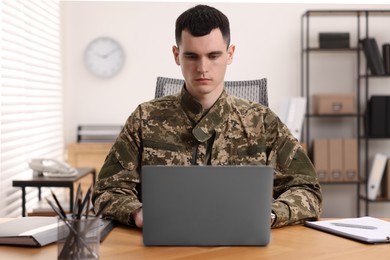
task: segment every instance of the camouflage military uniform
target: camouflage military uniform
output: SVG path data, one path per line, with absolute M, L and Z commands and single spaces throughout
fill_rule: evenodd
M 99 208 L 102 202 L 110 200 L 110 205 L 104 212 L 105 216 L 119 221 L 126 224 L 132 224 L 131 214 L 134 210 L 142 206 L 140 184 L 140 170 L 143 165 L 204 165 L 208 164 L 217 165 L 259 164 L 274 166 L 275 171 L 274 189 L 272 209 L 277 218 L 272 227 L 277 227 L 299 223 L 306 219 L 313 219 L 319 216 L 321 208 L 321 192 L 314 168 L 298 142 L 293 137 L 286 127 L 270 109 L 262 105 L 230 96 L 224 91 L 221 96 L 209 111 L 203 111 L 202 106 L 193 99 L 184 88 L 179 94 L 160 98 L 153 101 L 141 104 L 130 116 L 107 157 L 100 173 L 94 190 L 93 199 L 95 207 Z

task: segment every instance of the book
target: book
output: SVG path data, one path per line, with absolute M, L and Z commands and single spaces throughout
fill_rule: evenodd
M 377 197 L 383 175 L 387 161 L 387 156 L 383 154 L 379 153 L 376 153 L 374 157 L 372 165 L 369 176 L 368 183 L 367 182 L 368 187 L 368 191 L 367 198 L 371 200 L 375 200 Z
M 58 225 L 62 222 L 59 222 L 57 217 L 23 217 L 21 218 L 16 218 L 0 224 L 0 245 L 26 246 L 27 247 L 41 247 L 56 242 L 58 239 Z M 110 232 L 115 226 L 115 222 L 111 220 L 101 219 L 100 232 L 100 243 L 104 240 Z
M 24 217 L 22 218 L 17 218 L 0 224 L 0 244 L 7 245 L 15 245 L 37 247 L 41 247 L 52 243 L 57 241 L 57 235 L 58 221 L 56 217 Z
M 308 221 L 304 223 L 305 226 L 333 234 L 352 239 L 358 241 L 371 244 L 384 243 L 390 243 L 390 222 L 385 221 L 377 218 L 369 217 L 360 217 L 358 218 L 349 218 L 330 220 Z
M 369 137 L 387 137 L 387 127 L 388 115 L 387 108 L 389 104 L 387 96 L 376 95 L 372 95 L 369 100 L 367 112 L 368 134 Z
M 390 137 L 390 96 L 386 96 L 386 102 L 385 107 L 386 105 L 385 111 L 381 111 L 382 114 L 384 114 L 385 128 L 385 137 Z
M 366 38 L 362 40 L 361 41 L 363 48 L 364 53 L 366 57 L 368 67 L 373 75 L 383 75 L 385 74 L 385 70 L 383 60 L 379 50 L 379 48 L 375 38 Z
M 390 44 L 388 43 L 382 45 L 382 52 L 384 64 L 385 73 L 388 75 L 390 74 Z
M 381 187 L 381 192 L 380 197 L 386 199 L 390 200 L 390 159 L 388 159 L 387 164 L 387 166 L 384 174 L 382 178 Z

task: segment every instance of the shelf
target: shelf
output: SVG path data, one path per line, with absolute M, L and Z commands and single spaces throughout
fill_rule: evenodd
M 330 118 L 328 117 L 333 118 L 331 117 L 335 118 L 350 117 L 359 117 L 359 116 L 358 114 L 319 114 L 321 115 L 317 114 L 306 114 L 306 117 L 310 117 L 315 118 L 315 117 L 322 118 Z M 360 117 L 362 117 L 365 115 L 361 114 Z
M 361 206 L 361 202 L 363 199 L 364 211 L 363 215 L 369 215 L 369 203 L 374 202 L 390 202 L 390 199 L 381 198 L 374 200 L 370 200 L 365 197 L 361 198 L 361 192 L 367 188 L 367 182 L 370 172 L 369 158 L 370 146 L 376 140 L 380 141 L 385 140 L 390 141 L 390 136 L 376 137 L 369 137 L 366 130 L 367 116 L 365 110 L 369 101 L 371 80 L 383 80 L 390 79 L 390 74 L 382 75 L 371 75 L 367 62 L 365 53 L 360 40 L 369 37 L 374 37 L 380 33 L 377 29 L 375 33 L 369 33 L 371 25 L 369 21 L 371 17 L 390 18 L 390 10 L 358 10 L 309 10 L 302 14 L 301 25 L 301 95 L 305 97 L 309 105 L 311 98 L 310 93 L 316 93 L 315 89 L 311 89 L 318 81 L 318 75 L 311 72 L 311 68 L 317 69 L 320 68 L 312 65 L 312 59 L 320 63 L 324 55 L 328 55 L 331 59 L 339 55 L 344 60 L 350 58 L 349 54 L 353 54 L 352 58 L 356 58 L 354 65 L 347 70 L 351 75 L 350 79 L 355 81 L 353 88 L 355 92 L 355 109 L 354 113 L 346 114 L 330 114 L 322 115 L 314 114 L 314 110 L 308 110 L 305 118 L 303 142 L 308 143 L 307 148 L 310 152 L 313 147 L 310 142 L 316 135 L 316 131 L 323 135 L 321 127 L 325 124 L 331 122 L 335 124 L 349 124 L 353 132 L 349 133 L 348 137 L 358 139 L 357 144 L 357 158 L 358 164 L 357 168 L 358 174 L 362 180 L 351 182 L 320 182 L 321 185 L 356 185 L 357 202 L 356 207 L 358 216 L 362 215 Z M 311 20 L 318 19 L 325 22 L 335 18 L 332 22 L 336 23 L 346 20 L 350 23 L 347 31 L 350 33 L 350 42 L 346 48 L 321 48 L 313 42 L 314 34 L 319 30 L 313 30 Z M 335 131 L 330 136 L 337 138 L 343 136 L 343 132 L 338 133 Z M 325 76 L 332 79 L 331 71 L 320 71 Z M 385 25 L 387 21 L 381 21 L 381 29 L 387 32 Z M 352 24 L 353 20 L 356 20 L 355 26 Z M 365 91 L 362 91 L 361 87 L 365 87 Z M 328 153 L 322 156 L 329 156 Z M 337 77 L 332 77 L 337 81 Z M 390 174 L 386 177 L 390 178 Z
M 368 198 L 364 196 L 360 196 L 360 199 L 366 200 L 372 203 L 377 203 L 386 202 L 390 202 L 390 199 L 386 198 L 380 197 L 374 200 L 368 199 Z
M 337 182 L 320 182 L 320 185 L 353 185 L 364 184 L 364 182 L 360 181 L 339 181 Z
M 338 16 L 336 15 L 345 16 L 353 16 L 369 14 L 370 15 L 390 15 L 390 10 L 311 10 L 306 12 L 305 12 L 303 16 Z
M 390 141 L 390 136 L 379 137 L 361 136 L 362 139 L 374 140 L 378 140 L 389 139 Z
M 360 78 L 390 78 L 390 74 L 386 74 L 384 75 L 359 75 Z
M 309 52 L 307 51 L 320 52 L 342 52 L 351 53 L 355 54 L 358 49 L 359 48 L 325 48 L 312 47 L 304 49 L 304 51 Z

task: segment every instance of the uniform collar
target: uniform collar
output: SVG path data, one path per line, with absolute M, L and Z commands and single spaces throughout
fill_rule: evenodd
M 204 142 L 213 136 L 216 128 L 223 124 L 226 120 L 230 112 L 230 106 L 228 105 L 227 98 L 228 96 L 225 90 L 223 90 L 222 94 L 215 103 L 209 110 L 208 112 L 202 108 L 201 104 L 194 99 L 187 91 L 184 86 L 179 96 L 181 106 L 188 117 L 195 125 L 192 131 L 195 138 L 200 142 Z

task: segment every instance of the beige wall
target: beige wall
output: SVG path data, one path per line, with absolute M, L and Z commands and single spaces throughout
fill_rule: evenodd
M 121 1 L 117 2 L 94 1 L 66 1 L 61 3 L 63 26 L 63 43 L 65 110 L 66 143 L 75 142 L 77 124 L 122 124 L 139 103 L 153 98 L 156 76 L 181 77 L 180 68 L 175 65 L 171 50 L 174 40 L 174 23 L 177 16 L 195 3 L 142 3 Z M 231 19 L 232 41 L 236 46 L 236 52 L 233 64 L 228 67 L 227 80 L 250 79 L 268 77 L 268 83 L 270 107 L 277 112 L 282 99 L 291 96 L 300 95 L 300 28 L 301 16 L 307 9 L 351 9 L 386 8 L 386 6 L 374 5 L 334 5 L 231 3 L 217 3 L 213 5 L 222 10 Z M 125 65 L 119 74 L 109 79 L 100 79 L 88 72 L 83 63 L 83 53 L 87 44 L 98 36 L 111 36 L 118 40 L 124 48 L 126 53 Z M 349 66 L 351 61 L 341 58 L 346 70 L 339 70 L 336 66 L 330 74 L 341 79 L 336 87 L 353 85 L 354 79 L 348 74 L 354 72 L 354 66 Z M 329 20 L 322 24 L 326 30 L 340 30 L 340 21 L 329 24 Z M 322 86 L 328 87 L 334 83 L 328 83 L 330 79 L 320 79 Z M 316 44 L 317 38 L 311 39 Z
M 180 68 L 175 65 L 171 51 L 174 40 L 174 24 L 176 17 L 195 3 L 162 3 L 122 2 L 89 2 L 65 1 L 60 4 L 62 9 L 65 110 L 65 143 L 72 143 L 76 141 L 76 126 L 82 124 L 122 124 L 139 103 L 154 98 L 156 76 L 181 77 Z M 300 25 L 302 13 L 310 9 L 390 9 L 390 5 L 385 6 L 375 5 L 270 4 L 250 3 L 217 3 L 213 5 L 228 15 L 231 23 L 232 41 L 236 46 L 236 53 L 233 64 L 228 67 L 227 80 L 251 79 L 267 77 L 270 106 L 276 113 L 283 98 L 300 95 Z M 87 72 L 83 62 L 83 53 L 88 43 L 98 36 L 110 36 L 116 38 L 124 47 L 126 54 L 125 66 L 119 74 L 109 79 L 100 79 Z M 335 55 L 317 57 L 313 65 L 316 71 L 313 76 L 321 90 L 329 91 L 338 90 L 345 87 L 349 92 L 356 84 L 354 59 L 337 54 Z M 325 216 L 344 216 L 353 215 L 355 211 L 355 199 L 347 194 L 354 194 L 355 185 L 341 188 L 326 186 L 327 208 Z M 329 23 L 329 20 L 320 22 L 316 30 L 338 30 L 357 26 L 336 19 Z M 377 36 L 380 42 L 390 42 L 390 34 L 380 33 L 380 26 L 389 26 L 390 20 L 379 22 Z M 376 206 L 378 215 L 390 215 L 390 205 Z M 331 64 L 338 59 L 342 67 L 335 67 Z M 312 44 L 317 44 L 317 37 L 311 37 Z M 324 78 L 323 74 L 325 68 L 327 73 Z M 342 189 L 350 190 L 346 194 Z M 388 212 L 383 210 L 387 207 Z
M 171 51 L 174 40 L 174 23 L 177 16 L 194 3 L 146 3 L 124 2 L 85 2 L 69 1 L 61 3 L 64 35 L 64 70 L 66 143 L 75 141 L 76 128 L 77 124 L 99 124 L 103 123 L 122 124 L 130 113 L 139 103 L 153 98 L 156 76 L 181 77 L 180 69 L 175 65 Z M 294 4 L 257 4 L 219 3 L 214 5 L 228 15 L 231 21 L 232 41 L 237 46 L 235 60 L 228 69 L 227 78 L 233 80 L 267 77 L 269 82 L 269 96 L 271 107 L 277 108 L 280 99 L 284 96 L 299 95 L 300 55 L 300 16 L 309 6 Z M 110 79 L 100 79 L 87 72 L 83 62 L 83 53 L 87 43 L 99 36 L 110 36 L 116 38 L 124 47 L 126 54 L 126 63 L 121 73 Z

